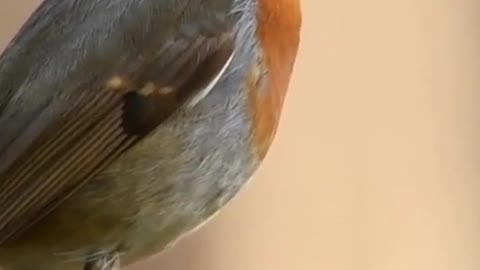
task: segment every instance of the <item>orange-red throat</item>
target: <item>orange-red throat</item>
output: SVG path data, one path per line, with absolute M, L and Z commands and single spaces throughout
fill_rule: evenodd
M 254 141 L 257 154 L 263 160 L 272 142 L 276 132 L 284 101 L 289 85 L 291 75 L 296 58 L 300 40 L 300 31 L 302 18 L 299 0 L 258 0 L 257 5 L 257 36 L 261 50 L 259 62 L 255 63 L 249 78 L 249 97 L 254 124 Z M 260 78 L 265 71 L 266 78 L 265 84 L 260 87 Z

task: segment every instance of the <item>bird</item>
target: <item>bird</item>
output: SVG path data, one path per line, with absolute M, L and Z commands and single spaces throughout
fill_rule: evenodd
M 265 160 L 276 136 L 299 50 L 302 25 L 300 0 L 43 0 L 32 12 L 0 55 L 0 267 L 6 270 L 72 270 L 119 269 L 162 252 L 209 221 L 233 199 Z

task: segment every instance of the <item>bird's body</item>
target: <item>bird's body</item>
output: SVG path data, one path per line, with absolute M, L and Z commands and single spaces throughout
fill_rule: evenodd
M 199 226 L 225 205 L 239 190 L 263 160 L 274 136 L 297 49 L 300 18 L 298 2 L 294 0 L 142 0 L 46 0 L 17 35 L 0 59 L 0 265 L 10 270 L 81 270 L 87 261 L 95 261 L 112 253 L 119 254 L 122 266 L 157 253 L 186 233 Z

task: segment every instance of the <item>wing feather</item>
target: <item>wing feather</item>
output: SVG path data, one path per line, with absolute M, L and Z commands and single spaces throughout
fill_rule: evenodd
M 192 35 L 191 30 L 186 34 L 179 32 L 167 39 L 151 39 L 163 41 L 156 45 L 158 49 L 155 54 L 142 53 L 141 49 L 128 61 L 129 65 L 114 67 L 89 81 L 66 81 L 58 84 L 67 88 L 76 87 L 66 95 L 60 92 L 46 104 L 31 108 L 23 108 L 12 99 L 0 115 L 0 245 L 34 224 L 94 177 L 156 128 L 174 112 L 192 100 L 196 100 L 198 95 L 216 81 L 230 61 L 234 51 L 233 33 L 228 21 L 216 20 L 217 30 L 212 32 L 212 23 L 208 24 L 208 35 L 204 35 L 199 25 L 197 35 Z M 149 51 L 156 44 L 144 44 L 145 51 Z

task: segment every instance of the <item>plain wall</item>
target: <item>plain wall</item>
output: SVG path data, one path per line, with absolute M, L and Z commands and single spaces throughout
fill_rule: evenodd
M 255 269 L 301 270 L 394 270 L 399 269 L 480 270 L 480 218 L 479 143 L 480 125 L 479 32 L 480 2 L 472 0 L 410 0 L 396 1 L 364 0 L 303 0 L 304 20 L 301 50 L 277 138 L 267 159 L 252 181 L 224 211 L 196 233 L 184 239 L 163 255 L 138 264 L 130 269 L 235 270 Z M 0 2 L 0 43 L 5 45 L 39 0 L 18 0 Z

